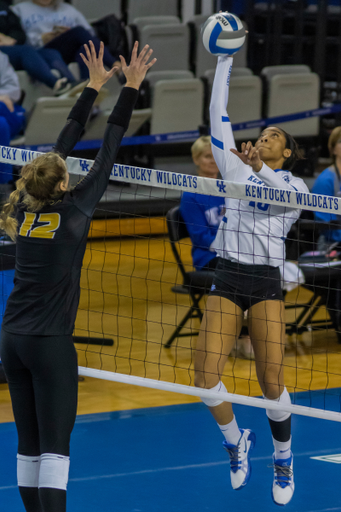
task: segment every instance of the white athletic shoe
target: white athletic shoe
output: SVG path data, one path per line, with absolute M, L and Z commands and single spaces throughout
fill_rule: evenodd
M 274 477 L 272 489 L 272 496 L 273 500 L 276 504 L 281 506 L 285 505 L 291 501 L 295 487 L 293 469 L 293 455 L 291 452 L 291 456 L 287 459 L 277 459 L 273 458 Z
M 230 472 L 232 488 L 238 490 L 244 487 L 249 481 L 251 474 L 250 452 L 255 445 L 256 439 L 255 433 L 247 429 L 240 429 L 241 437 L 237 445 L 232 445 L 224 441 L 223 445 L 230 457 Z

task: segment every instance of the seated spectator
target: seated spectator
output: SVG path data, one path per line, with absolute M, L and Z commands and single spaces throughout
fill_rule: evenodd
M 328 147 L 331 159 L 332 159 L 332 165 L 322 171 L 316 180 L 312 189 L 312 193 L 333 196 L 340 196 L 341 180 L 340 182 L 341 162 L 341 126 L 334 128 L 328 140 Z M 327 249 L 333 242 L 341 242 L 341 229 L 326 229 L 321 234 L 318 240 L 318 250 L 323 251 Z M 315 220 L 328 223 L 329 222 L 338 220 L 339 216 L 334 214 L 319 212 L 314 212 Z
M 12 10 L 19 16 L 29 44 L 37 49 L 41 48 L 58 50 L 67 64 L 71 62 L 78 62 L 80 69 L 80 74 L 82 79 L 88 79 L 88 70 L 80 55 L 83 50 L 83 45 L 88 43 L 91 39 L 98 53 L 100 45 L 100 40 L 96 37 L 93 29 L 82 14 L 71 5 L 59 0 L 31 0 L 19 3 L 12 7 Z M 111 69 L 114 65 L 121 70 L 121 63 L 118 55 L 113 56 L 105 47 L 103 59 L 104 65 Z
M 0 0 L 0 50 L 8 56 L 11 64 L 16 71 L 25 70 L 32 78 L 41 82 L 53 89 L 56 95 L 63 94 L 72 88 L 77 82 L 75 78 L 68 68 L 59 52 L 54 49 L 49 49 L 41 48 L 37 50 L 29 45 L 25 44 L 26 36 L 20 24 L 20 20 L 4 0 Z M 51 68 L 59 71 L 60 77 L 56 76 L 51 72 Z
M 184 191 L 181 201 L 180 211 L 185 223 L 192 242 L 192 255 L 194 267 L 198 270 L 215 269 L 218 259 L 213 248 L 214 242 L 220 222 L 223 216 L 225 209 L 225 205 L 224 198 L 220 197 L 193 193 Z M 217 179 L 219 171 L 213 156 L 211 148 L 211 136 L 200 136 L 194 143 L 191 148 L 193 162 L 195 163 L 198 175 L 203 177 Z
M 9 62 L 8 56 L 0 51 L 0 145 L 9 146 L 10 140 L 20 133 L 24 126 L 25 122 L 24 109 L 16 103 L 21 98 L 21 92 L 17 75 Z M 12 166 L 4 163 L 0 163 L 0 185 L 7 184 L 13 179 L 12 172 Z M 0 192 L 7 192 L 6 187 L 1 186 Z M 4 198 L 0 197 L 0 203 Z

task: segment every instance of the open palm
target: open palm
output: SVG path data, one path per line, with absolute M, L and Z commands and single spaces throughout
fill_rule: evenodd
M 80 54 L 83 61 L 85 63 L 89 70 L 90 81 L 96 83 L 100 85 L 104 85 L 119 69 L 118 67 L 114 67 L 108 71 L 104 67 L 103 63 L 104 45 L 102 41 L 100 44 L 100 49 L 97 57 L 95 47 L 91 39 L 88 44 L 84 44 L 86 55 Z

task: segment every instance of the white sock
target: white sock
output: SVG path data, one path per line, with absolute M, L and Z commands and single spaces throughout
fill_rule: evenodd
M 275 450 L 275 459 L 288 459 L 291 455 L 291 436 L 290 439 L 286 442 L 282 442 L 278 441 L 273 438 L 273 442 Z
M 241 433 L 238 427 L 235 416 L 234 416 L 232 421 L 229 423 L 225 425 L 218 425 L 226 440 L 229 444 L 237 446 L 241 436 Z

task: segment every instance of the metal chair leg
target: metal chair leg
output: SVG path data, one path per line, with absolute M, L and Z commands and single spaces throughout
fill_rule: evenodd
M 189 319 L 194 318 L 199 318 L 200 322 L 202 320 L 203 314 L 199 306 L 199 302 L 203 295 L 196 297 L 191 295 L 193 303 L 188 311 L 176 328 L 173 333 L 164 345 L 165 348 L 170 348 L 175 338 L 189 336 L 188 334 L 182 334 L 181 332 L 183 328 Z M 198 332 L 192 333 L 190 335 L 198 335 Z

